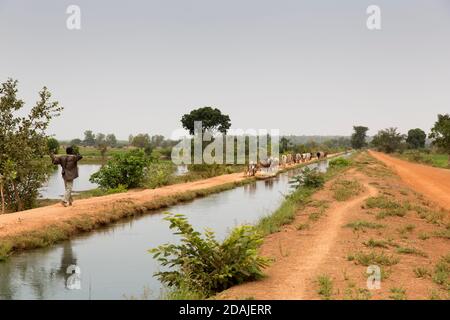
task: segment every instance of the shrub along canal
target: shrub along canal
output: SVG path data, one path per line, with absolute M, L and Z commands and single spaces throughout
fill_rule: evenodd
M 168 223 L 163 220 L 163 212 L 168 211 L 186 215 L 192 225 L 198 230 L 210 227 L 222 241 L 233 227 L 243 224 L 254 224 L 262 217 L 270 214 L 278 208 L 290 190 L 289 179 L 300 172 L 302 167 L 279 174 L 276 178 L 258 181 L 233 189 L 177 205 L 146 215 L 120 222 L 96 231 L 50 247 L 22 252 L 14 255 L 4 262 L 0 262 L 0 299 L 119 299 L 135 297 L 139 298 L 145 293 L 146 298 L 157 299 L 161 296 L 162 284 L 152 275 L 161 268 L 147 250 L 167 242 L 174 242 L 178 239 L 168 227 Z M 75 270 L 82 282 L 80 288 L 68 289 L 66 285 L 78 276 L 72 274 Z M 327 171 L 329 161 L 325 160 L 320 162 L 307 165 L 312 168 L 317 167 L 322 171 Z

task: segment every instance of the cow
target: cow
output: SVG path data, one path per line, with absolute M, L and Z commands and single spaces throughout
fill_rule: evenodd
M 261 161 L 260 161 L 259 165 L 261 168 L 265 168 L 267 172 L 271 172 L 275 170 L 278 170 L 279 163 L 279 159 L 275 157 L 269 157 L 268 159 Z
M 287 157 L 287 164 L 290 165 L 293 161 L 293 155 L 292 154 L 288 154 Z
M 320 151 L 315 154 L 317 154 L 317 158 L 319 158 L 317 159 L 326 158 L 328 154 L 329 153 Z
M 306 162 L 311 160 L 311 155 L 312 157 L 311 153 L 304 153 L 303 152 L 302 157 L 305 163 Z
M 302 154 L 298 153 L 296 154 L 295 155 L 295 163 L 298 163 L 302 162 Z
M 280 161 L 281 166 L 284 166 L 282 167 L 286 166 L 287 162 L 287 157 L 286 155 L 282 155 L 281 158 L 281 163 Z
M 255 176 L 258 170 L 258 165 L 252 161 L 250 161 L 247 167 L 246 175 L 249 176 Z
M 279 158 L 275 157 L 271 157 L 270 171 L 272 172 L 273 171 L 278 171 L 279 163 Z

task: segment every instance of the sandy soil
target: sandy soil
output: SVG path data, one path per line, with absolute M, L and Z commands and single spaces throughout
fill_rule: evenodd
M 357 167 L 350 170 L 337 178 L 359 182 L 362 191 L 345 201 L 335 201 L 332 189 L 335 180 L 327 183 L 324 188 L 315 194 L 311 203 L 298 212 L 293 223 L 284 227 L 280 232 L 267 236 L 261 248 L 262 255 L 273 259 L 273 263 L 265 270 L 266 277 L 261 280 L 242 284 L 231 288 L 219 294 L 218 299 L 319 299 L 324 298 L 319 292 L 318 276 L 326 275 L 332 282 L 331 299 L 392 299 L 393 294 L 390 290 L 400 289 L 405 290 L 405 297 L 409 299 L 428 299 L 432 296 L 444 298 L 449 298 L 446 288 L 433 282 L 432 278 L 434 267 L 442 256 L 450 253 L 450 241 L 444 237 L 432 236 L 437 232 L 445 232 L 448 222 L 449 212 L 439 208 L 446 202 L 433 203 L 414 191 L 392 171 L 366 154 Z M 398 258 L 399 262 L 391 266 L 382 266 L 383 277 L 380 290 L 367 290 L 367 267 L 347 258 L 351 255 L 358 252 L 375 252 Z M 384 196 L 401 204 L 411 204 L 410 208 L 404 216 L 390 216 L 382 218 L 377 216 L 381 209 L 367 209 L 366 199 L 374 196 Z M 356 231 L 346 226 L 354 221 L 365 221 L 384 225 L 382 229 L 365 229 Z M 442 220 L 429 222 L 413 210 L 414 206 L 419 206 L 431 212 L 439 212 Z M 309 215 L 317 211 L 317 203 L 327 203 L 327 208 L 319 220 L 312 222 Z M 370 239 L 388 242 L 390 246 L 370 248 L 366 244 Z M 397 251 L 400 247 L 414 248 L 425 255 L 409 254 L 402 254 Z M 417 266 L 426 269 L 431 273 L 423 278 L 416 277 L 414 270 Z M 297 228 L 305 223 L 310 224 L 309 228 Z M 411 228 L 404 232 L 406 226 Z
M 450 169 L 437 168 L 425 165 L 414 163 L 389 156 L 383 153 L 372 151 L 368 151 L 372 156 L 381 161 L 394 170 L 410 187 L 428 197 L 432 200 L 438 203 L 445 208 L 450 209 Z
M 121 204 L 128 203 L 138 206 L 158 198 L 179 194 L 188 191 L 192 191 L 204 189 L 241 181 L 247 178 L 241 173 L 235 173 L 187 183 L 183 183 L 154 189 L 142 190 L 135 190 L 124 193 L 79 200 L 74 202 L 73 206 L 69 207 L 64 207 L 60 204 L 33 209 L 15 213 L 0 215 L 0 239 L 9 236 L 40 229 L 43 227 L 67 221 L 82 216 L 94 216 L 104 212 L 110 211 Z

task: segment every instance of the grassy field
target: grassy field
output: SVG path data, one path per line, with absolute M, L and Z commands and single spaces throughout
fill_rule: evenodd
M 102 161 L 102 157 L 99 149 L 92 147 L 79 146 L 79 149 L 80 153 L 83 157 L 82 163 L 101 163 Z M 118 154 L 123 154 L 132 149 L 132 147 L 125 147 L 121 148 L 108 148 L 107 152 L 106 153 L 106 159 L 110 159 L 113 155 Z M 59 148 L 59 154 L 65 154 L 65 150 L 63 146 Z
M 428 153 L 421 151 L 412 150 L 410 151 L 406 151 L 401 154 L 397 153 L 396 156 L 405 160 L 416 162 L 442 168 L 449 168 L 448 163 L 449 156 L 445 154 L 432 153 Z

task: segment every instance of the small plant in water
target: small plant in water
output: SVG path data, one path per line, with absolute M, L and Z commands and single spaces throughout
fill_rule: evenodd
M 294 177 L 292 179 L 289 183 L 295 188 L 301 187 L 314 188 L 319 188 L 323 186 L 325 182 L 325 178 L 324 174 L 319 172 L 317 168 L 311 169 L 307 167 L 303 169 L 301 174 Z

